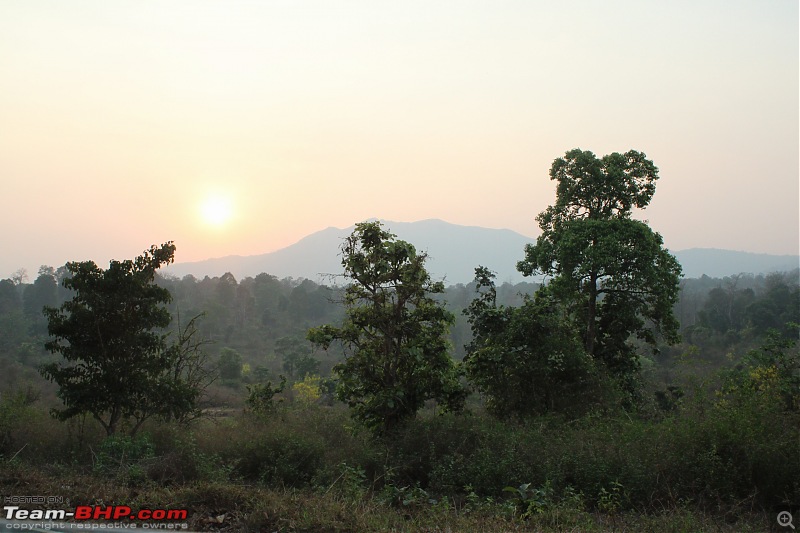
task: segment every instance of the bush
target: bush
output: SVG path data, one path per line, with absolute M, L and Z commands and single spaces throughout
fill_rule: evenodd
M 223 463 L 217 453 L 201 451 L 194 433 L 186 430 L 186 428 L 160 424 L 150 431 L 150 437 L 155 445 L 156 455 L 148 464 L 147 473 L 149 478 L 163 485 L 175 483 L 184 483 L 188 481 L 201 481 L 223 483 L 231 480 L 232 469 Z
M 705 411 L 685 411 L 659 421 L 593 415 L 569 422 L 556 417 L 541 417 L 518 425 L 482 417 L 445 417 L 418 420 L 387 446 L 387 467 L 396 486 L 417 486 L 434 496 L 475 494 L 480 497 L 503 498 L 503 487 L 526 485 L 532 491 L 547 487 L 549 498 L 555 503 L 579 493 L 587 506 L 608 514 L 634 509 L 674 508 L 689 500 L 704 509 L 733 509 L 742 505 L 773 509 L 800 501 L 800 454 L 796 453 L 800 435 L 800 421 L 792 413 L 771 412 L 756 404 L 749 409 L 740 408 L 725 410 L 711 406 Z
M 274 388 L 270 380 L 264 384 L 256 384 L 251 386 L 247 386 L 248 395 L 246 403 L 251 412 L 258 415 L 266 415 L 275 411 L 278 404 L 282 402 L 283 398 L 275 399 L 275 396 L 283 392 L 286 382 L 285 377 L 281 376 L 281 384 Z
M 235 464 L 235 473 L 249 481 L 257 481 L 268 486 L 278 486 L 301 487 L 309 484 L 323 463 L 324 445 L 321 439 L 308 437 L 281 431 L 265 434 L 257 441 L 246 443 L 238 455 L 238 459 Z
M 106 438 L 101 444 L 96 455 L 94 466 L 94 473 L 105 475 L 110 475 L 120 481 L 135 484 L 144 480 L 146 476 L 146 462 L 154 457 L 154 446 L 148 437 L 143 435 L 133 437 L 125 435 L 113 435 Z
M 21 443 L 15 437 L 18 432 L 34 414 L 34 410 L 31 406 L 39 396 L 30 388 L 14 391 L 0 395 L 0 457 L 10 458 L 16 455 L 26 443 Z

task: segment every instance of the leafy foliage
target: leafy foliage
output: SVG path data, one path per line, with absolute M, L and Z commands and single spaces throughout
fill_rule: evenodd
M 277 405 L 283 399 L 275 400 L 275 396 L 283 392 L 286 384 L 286 378 L 281 375 L 281 382 L 277 387 L 273 387 L 272 382 L 260 383 L 247 387 L 248 395 L 246 402 L 250 410 L 255 414 L 262 415 L 270 413 L 274 411 Z
M 734 401 L 739 402 L 754 399 L 761 403 L 776 405 L 788 411 L 800 412 L 800 350 L 797 345 L 797 324 L 791 324 L 794 331 L 789 337 L 781 335 L 777 330 L 770 330 L 762 346 L 749 352 L 741 365 L 727 373 L 725 387 L 719 392 L 724 401 Z
M 16 444 L 14 437 L 15 431 L 21 426 L 29 422 L 31 418 L 31 406 L 38 398 L 38 394 L 31 388 L 14 391 L 13 393 L 0 395 L 0 458 L 9 458 L 20 449 L 13 449 Z
M 207 405 L 206 389 L 217 379 L 218 374 L 208 361 L 208 354 L 204 348 L 210 342 L 201 337 L 197 322 L 205 315 L 198 315 L 191 318 L 185 326 L 181 325 L 180 314 L 177 314 L 177 338 L 167 349 L 169 364 L 169 370 L 166 376 L 171 392 L 170 401 L 164 405 L 164 410 L 159 414 L 162 418 L 183 423 L 201 417 L 203 408 Z
M 275 346 L 277 355 L 281 356 L 283 362 L 282 369 L 291 377 L 295 377 L 302 378 L 310 374 L 315 374 L 319 372 L 320 362 L 310 352 L 308 342 L 296 337 L 282 337 L 276 340 Z
M 397 239 L 377 222 L 359 223 L 342 245 L 342 265 L 350 282 L 345 292 L 346 317 L 341 328 L 327 325 L 309 330 L 308 339 L 326 349 L 335 341 L 341 342 L 347 352 L 347 358 L 334 369 L 339 378 L 337 396 L 352 408 L 354 417 L 378 433 L 393 429 L 416 414 L 427 399 L 436 399 L 448 408 L 459 409 L 464 399 L 464 392 L 459 383 L 455 364 L 450 356 L 446 334 L 455 317 L 429 295 L 445 291 L 442 282 L 432 282 L 424 266 L 426 255 L 417 253 L 413 245 Z
M 110 476 L 124 482 L 141 482 L 145 476 L 142 463 L 154 457 L 154 447 L 151 441 L 145 436 L 132 437 L 124 435 L 113 435 L 104 439 L 99 448 L 93 470 L 97 473 L 106 476 Z
M 64 279 L 64 287 L 74 290 L 74 297 L 59 308 L 45 308 L 51 340 L 46 343 L 46 349 L 61 356 L 65 359 L 41 366 L 41 373 L 59 386 L 58 395 L 66 407 L 52 410 L 54 415 L 62 421 L 88 412 L 100 423 L 109 435 L 115 434 L 123 421 L 135 420 L 129 434 L 134 435 L 145 420 L 155 415 L 180 419 L 195 408 L 197 382 L 187 379 L 187 357 L 191 352 L 191 331 L 181 331 L 177 345 L 167 345 L 167 334 L 160 332 L 170 324 L 171 316 L 164 306 L 171 298 L 169 291 L 154 284 L 155 272 L 161 266 L 173 261 L 175 246 L 170 242 L 159 247 L 153 246 L 134 260 L 112 261 L 107 270 L 100 269 L 94 262 L 67 263 L 67 271 L 73 275 Z
M 771 328 L 789 334 L 788 324 L 800 322 L 800 288 L 795 277 L 778 273 L 771 273 L 763 279 L 763 289 L 757 293 L 753 287 L 745 285 L 749 280 L 742 274 L 728 278 L 709 290 L 705 303 L 697 314 L 698 326 L 714 333 L 726 336 L 728 341 L 736 341 L 746 330 L 751 329 L 760 334 L 766 334 Z
M 292 390 L 295 395 L 297 401 L 304 406 L 308 406 L 319 401 L 322 395 L 321 386 L 321 377 L 316 375 L 311 375 L 307 374 L 303 380 L 297 382 L 292 386 Z
M 32 285 L 26 287 L 23 294 L 23 305 L 25 313 L 33 322 L 37 333 L 46 331 L 46 322 L 42 314 L 43 308 L 47 306 L 56 306 L 58 298 L 58 287 L 55 270 L 51 267 L 47 267 L 43 266 L 39 271 L 39 275 Z
M 673 315 L 673 308 L 677 300 L 681 270 L 677 261 L 663 246 L 663 239 L 645 223 L 631 219 L 632 207 L 646 208 L 654 193 L 659 171 L 641 152 L 614 153 L 599 159 L 591 152 L 574 149 L 552 163 L 550 179 L 558 181 L 556 202 L 537 217 L 542 233 L 536 244 L 526 246 L 525 259 L 518 263 L 518 269 L 525 275 L 540 273 L 553 277 L 550 286 L 553 296 L 565 304 L 576 324 L 580 326 L 586 352 L 606 364 L 611 371 L 621 376 L 629 376 L 639 368 L 634 349 L 628 339 L 633 335 L 655 347 L 657 333 L 670 343 L 678 341 L 678 324 Z
M 220 376 L 223 380 L 234 381 L 240 380 L 242 376 L 242 355 L 237 351 L 227 347 L 222 349 L 219 359 L 219 368 Z
M 553 490 L 549 482 L 542 487 L 538 488 L 533 488 L 530 483 L 521 483 L 518 487 L 506 486 L 502 491 L 512 494 L 511 500 L 519 511 L 522 518 L 528 518 L 536 514 L 544 512 L 547 508 L 553 506 Z
M 485 397 L 487 408 L 500 417 L 525 417 L 550 411 L 579 407 L 591 403 L 595 382 L 594 363 L 586 354 L 569 322 L 564 319 L 562 311 L 547 290 L 540 290 L 535 299 L 527 297 L 521 307 L 497 306 L 493 274 L 482 266 L 475 270 L 479 295 L 465 311 L 473 328 L 473 340 L 467 347 L 467 356 L 464 362 L 467 377 Z

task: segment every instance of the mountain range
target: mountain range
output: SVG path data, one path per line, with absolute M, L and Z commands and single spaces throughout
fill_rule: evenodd
M 470 282 L 474 276 L 474 268 L 480 265 L 486 266 L 497 273 L 497 282 L 517 283 L 526 279 L 515 269 L 517 261 L 523 258 L 525 244 L 534 243 L 535 239 L 507 229 L 494 229 L 453 224 L 440 220 L 432 219 L 415 222 L 383 222 L 387 229 L 429 255 L 428 269 L 434 279 L 444 279 L 446 285 Z M 194 262 L 177 263 L 169 266 L 164 273 L 180 277 L 190 274 L 196 277 L 218 276 L 230 271 L 237 280 L 265 272 L 279 277 L 306 278 L 331 284 L 335 282 L 334 276 L 342 273 L 340 247 L 343 241 L 354 230 L 352 226 L 348 228 L 329 228 L 316 232 L 285 248 L 265 254 L 246 256 L 229 256 Z M 800 256 L 759 254 L 717 249 L 695 248 L 672 252 L 682 264 L 685 278 L 694 278 L 703 276 L 722 277 L 745 272 L 754 274 L 793 270 L 800 266 Z

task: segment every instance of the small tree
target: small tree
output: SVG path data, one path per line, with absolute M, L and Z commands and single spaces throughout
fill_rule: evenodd
M 322 395 L 321 384 L 321 377 L 317 375 L 313 375 L 307 374 L 302 381 L 296 382 L 292 387 L 297 402 L 306 407 L 319 401 Z
M 222 349 L 219 358 L 219 374 L 222 379 L 230 383 L 234 383 L 240 381 L 242 377 L 242 355 L 237 351 L 227 347 Z
M 206 388 L 218 378 L 218 373 L 209 362 L 208 354 L 203 347 L 212 341 L 200 338 L 196 323 L 205 314 L 195 315 L 184 327 L 180 322 L 180 313 L 178 313 L 177 338 L 168 349 L 167 355 L 170 365 L 164 390 L 168 392 L 168 400 L 161 415 L 166 420 L 173 420 L 183 423 L 199 418 L 207 405 Z
M 286 385 L 286 380 L 284 376 L 280 376 L 281 381 L 277 388 L 273 386 L 271 381 L 247 386 L 248 396 L 246 403 L 251 412 L 260 415 L 266 415 L 273 412 L 276 408 L 278 404 L 282 402 L 283 398 L 275 399 L 275 396 L 283 392 Z
M 342 264 L 350 283 L 345 291 L 346 318 L 341 328 L 327 325 L 309 330 L 308 339 L 325 349 L 336 340 L 343 345 L 347 355 L 345 361 L 333 368 L 339 378 L 337 396 L 353 409 L 353 416 L 378 433 L 390 431 L 415 415 L 428 399 L 435 399 L 451 410 L 463 406 L 464 392 L 459 383 L 455 364 L 450 355 L 446 334 L 455 317 L 429 295 L 444 292 L 443 282 L 432 282 L 424 265 L 427 255 L 417 253 L 413 246 L 384 230 L 379 222 L 365 222 L 358 225 L 342 246 Z
M 481 266 L 476 271 L 476 288 L 478 295 L 464 311 L 472 327 L 473 339 L 466 347 L 467 354 L 464 360 L 465 373 L 470 381 L 485 398 L 487 409 L 497 416 L 503 418 L 515 417 L 522 418 L 550 411 L 581 411 L 597 401 L 598 378 L 593 360 L 586 354 L 570 322 L 564 318 L 563 310 L 544 287 L 537 293 L 535 299 L 526 294 L 522 307 L 497 306 L 493 273 Z
M 129 432 L 133 436 L 144 421 L 153 416 L 182 420 L 196 409 L 198 386 L 208 381 L 198 368 L 197 345 L 193 340 L 194 321 L 180 331 L 177 342 L 169 346 L 164 330 L 172 319 L 164 305 L 171 300 L 170 292 L 154 283 L 157 268 L 173 261 L 175 247 L 170 241 L 159 247 L 153 246 L 134 260 L 111 261 L 108 270 L 101 269 L 92 261 L 68 263 L 66 267 L 71 276 L 64 279 L 63 286 L 74 291 L 74 297 L 58 308 L 45 308 L 51 340 L 44 345 L 50 352 L 62 355 L 64 360 L 42 365 L 41 374 L 59 386 L 58 395 L 64 403 L 64 409 L 53 409 L 52 414 L 62 420 L 86 413 L 91 414 L 110 435 L 114 435 L 125 421 L 134 420 Z
M 280 337 L 275 344 L 275 351 L 283 360 L 282 368 L 288 375 L 292 379 L 297 378 L 301 379 L 308 375 L 318 374 L 321 362 L 312 355 L 311 351 L 313 347 L 304 339 L 296 337 Z

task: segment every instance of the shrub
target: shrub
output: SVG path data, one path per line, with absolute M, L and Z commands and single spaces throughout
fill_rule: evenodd
M 96 455 L 94 467 L 95 474 L 110 475 L 122 482 L 138 483 L 145 479 L 146 461 L 154 457 L 154 446 L 148 437 L 144 435 L 133 437 L 126 435 L 112 435 L 103 440 Z
M 320 386 L 321 380 L 320 376 L 314 375 L 306 375 L 304 379 L 300 382 L 295 383 L 292 387 L 296 399 L 302 406 L 308 406 L 319 401 L 321 397 L 321 390 Z
M 243 448 L 239 451 L 234 471 L 244 479 L 250 481 L 257 481 L 269 486 L 280 486 L 301 487 L 309 484 L 323 463 L 324 445 L 321 439 L 299 435 L 284 431 L 277 431 L 262 435 L 259 440 L 243 444 Z

